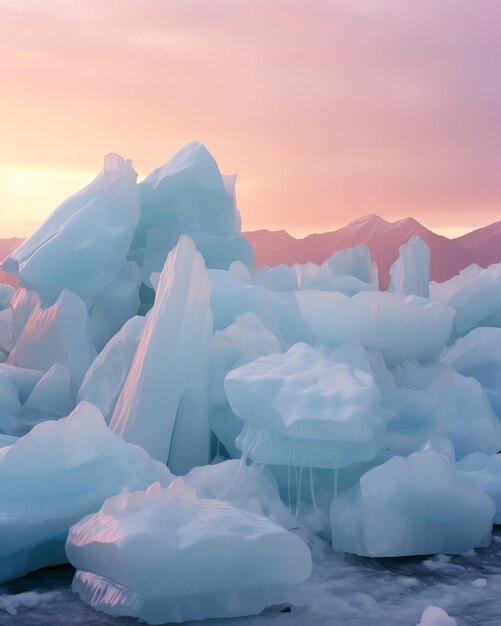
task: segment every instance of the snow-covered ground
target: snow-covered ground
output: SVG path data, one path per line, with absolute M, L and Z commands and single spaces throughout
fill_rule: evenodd
M 236 619 L 205 621 L 205 625 L 265 626 L 414 626 L 419 623 L 423 610 L 430 605 L 441 607 L 457 620 L 458 626 L 498 626 L 501 622 L 501 527 L 496 527 L 490 547 L 455 557 L 384 559 L 374 560 L 333 554 L 328 545 L 319 542 L 313 547 L 314 569 L 311 578 L 299 588 L 297 598 L 290 611 L 283 612 L 284 606 L 274 607 L 255 617 Z M 69 565 L 42 570 L 0 586 L 0 624 L 8 626 L 123 626 L 138 623 L 132 618 L 115 618 L 97 612 L 80 602 L 70 589 L 73 570 Z

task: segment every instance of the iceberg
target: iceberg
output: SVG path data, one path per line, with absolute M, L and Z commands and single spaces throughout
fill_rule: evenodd
M 233 261 L 239 260 L 250 267 L 254 267 L 253 249 L 240 233 L 240 220 L 234 197 L 234 179 L 227 177 L 223 178 L 215 161 L 205 146 L 198 142 L 192 142 L 183 147 L 168 162 L 152 171 L 139 185 L 141 218 L 135 233 L 132 248 L 135 258 L 142 258 L 143 282 L 150 287 L 150 275 L 162 270 L 169 252 L 176 246 L 180 235 L 186 234 L 194 241 L 208 268 L 227 269 Z
M 209 371 L 213 321 L 210 305 L 210 283 L 202 257 L 191 240 L 183 234 L 174 250 L 170 253 L 160 277 L 154 306 L 149 315 L 131 367 L 117 401 L 109 428 L 126 440 L 140 445 L 156 460 L 166 462 L 175 474 L 184 474 L 194 466 L 208 463 L 210 452 L 210 433 L 208 417 Z
M 176 479 L 167 490 L 153 484 L 147 491 L 125 492 L 106 501 L 99 512 L 83 519 L 70 530 L 66 545 L 67 557 L 77 570 L 71 587 L 84 602 L 111 615 L 127 615 L 140 618 L 150 624 L 176 623 L 198 619 L 227 618 L 256 614 L 268 606 L 294 598 L 295 587 L 309 577 L 311 570 L 311 556 L 305 543 L 298 537 L 262 516 L 238 509 L 227 502 L 200 498 L 180 479 Z
M 6 271 L 18 275 L 21 286 L 37 292 L 45 305 L 53 304 L 64 289 L 70 289 L 88 304 L 118 276 L 126 259 L 133 235 L 140 216 L 139 199 L 136 183 L 137 175 L 130 162 L 115 154 L 108 154 L 104 160 L 104 167 L 97 177 L 86 187 L 59 205 L 37 230 L 3 261 L 2 266 Z
M 461 554 L 475 547 L 487 547 L 490 542 L 492 523 L 496 508 L 490 497 L 475 488 L 460 482 L 456 476 L 448 458 L 439 452 L 429 450 L 412 454 L 406 458 L 397 456 L 365 473 L 355 487 L 342 493 L 333 500 L 331 507 L 332 541 L 333 548 L 337 551 L 372 557 L 391 557 L 433 554 L 437 553 Z
M 106 498 L 125 489 L 144 489 L 156 481 L 167 487 L 173 478 L 165 466 L 152 460 L 141 448 L 126 443 L 109 430 L 97 408 L 82 401 L 70 416 L 56 421 L 47 421 L 35 426 L 31 432 L 0 449 L 0 500 L 2 514 L 0 518 L 0 582 L 21 576 L 39 568 L 66 562 L 64 545 L 68 529 L 84 516 L 98 510 Z

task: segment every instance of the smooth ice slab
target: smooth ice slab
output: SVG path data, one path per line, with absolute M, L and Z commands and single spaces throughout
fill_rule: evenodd
M 155 459 L 168 463 L 174 473 L 183 474 L 196 465 L 202 465 L 209 461 L 209 442 L 210 435 L 208 419 L 209 397 L 209 368 L 213 322 L 210 304 L 210 283 L 202 257 L 188 237 L 182 235 L 177 246 L 170 254 L 160 277 L 154 307 L 150 312 L 130 370 L 119 397 L 110 424 L 112 430 L 128 441 L 139 444 Z
M 454 314 L 453 310 L 445 304 L 414 296 L 406 296 L 384 292 L 361 292 L 350 298 L 340 293 L 311 290 L 303 290 L 296 293 L 297 302 L 306 323 L 319 342 L 328 345 L 339 345 L 346 342 L 359 343 L 367 348 L 379 348 L 387 361 L 393 363 L 409 359 L 416 359 L 421 362 L 435 360 L 440 354 L 451 334 Z
M 227 502 L 199 498 L 181 479 L 176 479 L 167 490 L 154 485 L 144 492 L 124 493 L 107 500 L 99 512 L 83 519 L 70 530 L 66 546 L 67 557 L 77 570 L 72 587 L 82 600 L 97 609 L 113 615 L 128 615 L 140 618 L 151 624 L 215 618 L 227 618 L 260 613 L 265 607 L 292 599 L 296 585 L 308 578 L 311 571 L 311 558 L 308 548 L 301 539 L 262 516 L 238 509 Z
M 333 500 L 331 507 L 332 543 L 335 550 L 370 557 L 393 557 L 440 553 L 459 554 L 476 547 L 485 547 L 489 546 L 495 507 L 491 499 L 479 490 L 459 482 L 447 456 L 433 450 L 410 454 L 407 458 L 396 456 L 387 462 L 370 470 L 362 476 L 359 483 Z
M 2 265 L 5 270 L 18 275 L 21 285 L 38 293 L 45 304 L 52 304 L 64 289 L 70 289 L 85 301 L 90 302 L 119 274 L 126 259 L 134 231 L 140 215 L 138 194 L 136 184 L 137 175 L 130 162 L 115 154 L 107 154 L 102 171 L 89 185 L 59 205 L 38 229 L 12 253 L 5 260 Z
M 140 448 L 126 443 L 109 430 L 97 408 L 83 401 L 68 418 L 41 423 L 25 436 L 18 439 L 11 445 L 0 448 L 0 582 L 21 576 L 38 568 L 66 562 L 64 544 L 68 529 L 85 515 L 97 511 L 106 498 L 125 489 L 142 489 L 159 480 L 163 485 L 168 485 L 172 477 L 165 466 L 155 462 Z
M 374 458 L 382 442 L 385 414 L 380 405 L 380 393 L 371 374 L 344 363 L 336 362 L 335 357 L 326 357 L 307 344 L 296 344 L 287 353 L 265 356 L 229 372 L 225 380 L 225 388 L 229 403 L 235 414 L 244 420 L 245 426 L 237 441 L 237 446 L 254 461 L 279 465 L 295 465 L 304 467 L 335 468 Z

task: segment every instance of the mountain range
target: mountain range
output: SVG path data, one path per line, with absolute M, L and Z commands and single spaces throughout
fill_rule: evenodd
M 328 258 L 336 251 L 355 246 L 362 243 L 366 244 L 378 266 L 381 289 L 387 288 L 389 283 L 389 271 L 392 264 L 398 257 L 400 246 L 408 241 L 413 235 L 417 235 L 425 241 L 431 250 L 431 261 L 430 274 L 431 280 L 442 282 L 455 275 L 462 269 L 473 263 L 486 267 L 493 263 L 501 262 L 501 221 L 489 225 L 453 239 L 434 233 L 412 218 L 407 218 L 392 222 L 387 221 L 374 213 L 357 219 L 335 231 L 309 235 L 299 240 L 283 230 L 275 231 L 264 230 L 248 231 L 243 234 L 254 248 L 257 267 L 312 262 L 320 264 Z
M 431 280 L 441 282 L 455 275 L 462 269 L 473 263 L 486 267 L 491 264 L 501 262 L 501 220 L 456 238 L 451 239 L 433 232 L 412 218 L 407 218 L 392 222 L 387 221 L 374 213 L 357 219 L 335 231 L 311 234 L 303 238 L 295 238 L 284 230 L 272 231 L 264 229 L 242 233 L 254 248 L 257 267 L 310 262 L 320 264 L 328 258 L 336 251 L 365 243 L 370 250 L 373 260 L 377 263 L 381 289 L 387 288 L 389 283 L 389 270 L 392 264 L 398 257 L 400 246 L 405 243 L 414 235 L 421 237 L 431 249 L 431 263 L 430 274 Z M 0 262 L 23 241 L 18 238 L 0 239 Z M 16 278 L 0 268 L 0 283 L 16 285 Z

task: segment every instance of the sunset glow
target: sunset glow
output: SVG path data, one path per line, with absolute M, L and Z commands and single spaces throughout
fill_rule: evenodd
M 501 90 L 498 74 L 501 58 L 501 4 L 493 0 L 480 1 L 444 0 L 438 3 L 379 0 L 258 1 L 254 2 L 164 0 L 87 2 L 0 0 L 0 138 L 0 236 L 25 235 L 60 201 L 95 177 L 105 153 L 114 151 L 132 159 L 140 179 L 193 138 L 207 144 L 224 173 L 238 173 L 238 199 L 245 229 L 285 229 L 297 236 L 336 228 L 365 213 L 377 213 L 392 221 L 409 215 L 449 237 L 499 219 L 501 122 Z

